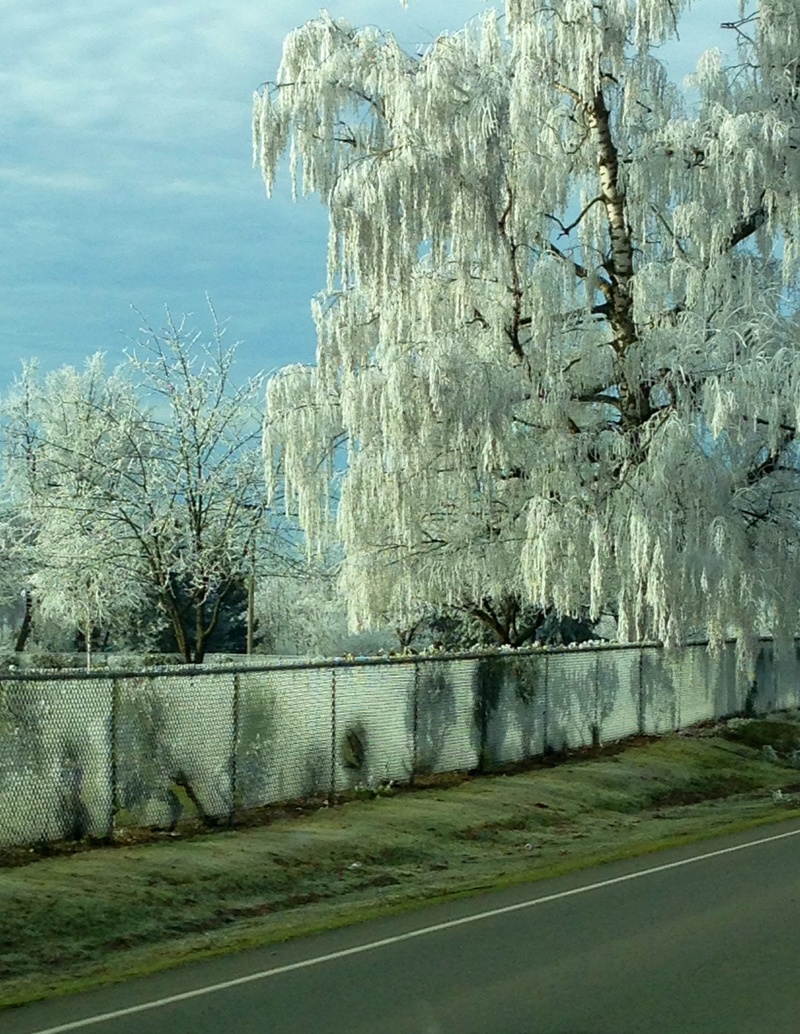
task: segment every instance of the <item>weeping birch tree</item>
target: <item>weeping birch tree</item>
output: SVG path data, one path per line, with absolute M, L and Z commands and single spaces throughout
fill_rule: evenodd
M 657 48 L 676 34 L 685 0 L 507 0 L 504 13 L 495 9 L 417 54 L 408 54 L 391 35 L 321 15 L 286 38 L 278 77 L 255 97 L 254 149 L 269 191 L 286 152 L 297 192 L 318 194 L 330 211 L 327 286 L 314 305 L 319 347 L 315 367 L 285 367 L 269 382 L 264 443 L 272 489 L 282 483 L 313 545 L 336 533 L 345 549 L 342 582 L 354 625 L 372 625 L 430 604 L 501 613 L 506 605 L 567 614 L 617 612 L 621 638 L 679 642 L 690 631 L 706 631 L 714 644 L 733 631 L 744 645 L 762 628 L 793 633 L 800 604 L 797 570 L 800 344 L 797 291 L 800 243 L 800 7 L 792 0 L 762 0 L 750 11 L 731 3 L 731 66 L 715 51 L 700 59 L 690 96 L 669 80 Z M 330 506 L 331 479 L 338 482 L 338 507 Z

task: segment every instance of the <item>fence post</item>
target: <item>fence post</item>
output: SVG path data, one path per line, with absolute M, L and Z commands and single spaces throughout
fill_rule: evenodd
M 544 655 L 544 694 L 543 717 L 544 728 L 543 729 L 543 756 L 547 756 L 549 752 L 548 727 L 549 727 L 549 663 L 550 657 L 549 652 Z
M 479 660 L 477 664 L 477 677 L 475 711 L 475 717 L 478 727 L 478 771 L 482 774 L 485 770 L 486 738 L 486 672 L 484 660 Z
M 119 679 L 113 676 L 111 683 L 110 748 L 110 767 L 111 803 L 108 832 L 108 839 L 112 840 L 114 836 L 116 817 L 120 809 L 119 778 Z
M 230 823 L 234 822 L 237 805 L 239 787 L 238 786 L 238 758 L 240 723 L 240 673 L 236 671 L 233 677 L 232 727 L 231 757 L 230 761 L 231 771 L 231 800 Z
M 592 747 L 598 749 L 601 745 L 600 712 L 600 652 L 598 649 L 595 654 L 595 675 L 594 698 L 594 708 L 593 721 L 591 729 L 592 735 Z
M 478 726 L 479 742 L 478 771 L 485 772 L 493 766 L 494 761 L 489 752 L 489 733 L 490 719 L 499 704 L 501 689 L 505 684 L 507 676 L 508 657 L 495 656 L 489 655 L 478 660 L 475 711 L 475 719 Z
M 639 734 L 643 736 L 645 728 L 645 704 L 644 693 L 643 670 L 644 647 L 640 646 L 638 648 L 639 659 L 638 670 L 639 691 L 638 696 L 638 718 Z
M 412 765 L 409 782 L 409 785 L 413 786 L 415 781 L 415 776 L 418 764 L 418 734 L 419 712 L 419 697 L 420 665 L 418 661 L 414 661 L 414 668 L 413 696 L 412 705 Z
M 332 807 L 335 803 L 336 797 L 336 789 L 335 785 L 336 779 L 336 670 L 334 666 L 331 671 L 331 743 L 330 776 L 329 795 L 328 802 Z

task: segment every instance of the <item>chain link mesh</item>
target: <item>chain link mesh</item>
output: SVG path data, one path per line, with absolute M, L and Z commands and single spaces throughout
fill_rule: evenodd
M 336 672 L 334 778 L 334 791 L 339 792 L 361 788 L 373 788 L 392 781 L 408 782 L 413 774 L 413 717 L 414 667 L 410 665 L 396 665 L 380 669 L 359 667 L 344 668 Z
M 239 806 L 249 808 L 311 797 L 325 796 L 329 793 L 331 760 L 331 669 L 296 667 L 255 672 L 248 671 L 240 673 L 240 698 L 236 750 L 237 768 L 236 793 Z
M 75 682 L 42 682 L 32 677 L 0 686 L 0 844 L 19 844 L 106 835 L 113 820 L 112 739 L 112 685 L 109 679 L 92 682 L 90 694 L 79 693 Z
M 640 732 L 641 712 L 641 649 L 622 649 L 614 651 L 597 651 L 597 721 L 599 729 L 599 740 L 601 744 L 615 741 Z
M 234 751 L 233 674 L 192 674 L 181 678 L 157 676 L 115 680 L 115 760 L 117 801 L 121 821 L 131 825 L 173 827 L 189 802 L 206 822 L 221 821 L 231 814 L 233 806 L 232 761 Z
M 735 643 L 712 655 L 702 643 L 671 653 L 649 646 L 365 660 L 220 669 L 0 674 L 0 846 L 113 835 L 122 827 L 173 828 L 185 814 L 210 824 L 227 822 L 236 811 L 369 789 L 427 774 L 490 768 L 542 755 L 547 751 L 606 743 L 640 732 L 658 734 L 710 718 L 742 711 L 750 703 L 761 712 L 799 704 L 800 656 L 797 649 L 776 655 L 771 642 L 764 642 L 753 674 L 737 672 Z

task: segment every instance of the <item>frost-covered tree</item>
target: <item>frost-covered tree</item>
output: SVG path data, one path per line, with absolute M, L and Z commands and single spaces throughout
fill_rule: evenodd
M 345 609 L 335 590 L 335 580 L 332 575 L 317 567 L 308 571 L 299 567 L 258 580 L 254 602 L 260 637 L 261 652 L 283 655 L 330 656 L 342 653 L 344 641 L 349 638 Z
M 266 519 L 258 444 L 262 432 L 258 401 L 262 386 L 260 376 L 237 385 L 231 376 L 237 347 L 224 344 L 224 328 L 215 320 L 211 341 L 170 316 L 162 331 L 146 327 L 130 360 L 143 392 L 153 408 L 148 427 L 150 438 L 149 453 L 142 452 L 132 497 L 124 510 L 124 519 L 143 555 L 162 608 L 170 620 L 178 650 L 190 662 L 202 661 L 226 599 L 248 579 L 256 546 L 262 546 Z
M 44 613 L 78 623 L 90 644 L 92 628 L 112 624 L 118 639 L 130 641 L 131 626 L 148 607 L 159 610 L 171 628 L 175 645 L 187 662 L 201 662 L 228 596 L 244 584 L 264 525 L 263 471 L 258 445 L 261 434 L 258 378 L 237 387 L 230 376 L 236 348 L 223 345 L 223 328 L 216 325 L 210 344 L 170 316 L 163 330 L 146 329 L 127 363 L 109 375 L 100 356 L 91 358 L 82 372 L 68 367 L 48 375 L 43 383 L 28 369 L 5 403 L 6 478 L 12 497 L 36 527 L 31 549 L 32 595 Z
M 375 28 L 358 29 L 324 14 L 287 37 L 278 76 L 255 98 L 255 153 L 270 191 L 284 152 L 298 190 L 318 193 L 330 212 L 327 289 L 313 307 L 319 336 L 316 367 L 285 367 L 268 385 L 265 447 L 273 486 L 283 482 L 313 545 L 336 523 L 345 553 L 342 582 L 354 624 L 374 624 L 426 603 L 472 607 L 507 599 L 563 614 L 617 612 L 621 637 L 679 641 L 690 630 L 706 630 L 714 643 L 732 629 L 744 644 L 760 626 L 784 633 L 796 629 L 800 591 L 796 569 L 798 516 L 797 429 L 800 416 L 800 347 L 797 292 L 800 242 L 800 6 L 793 0 L 763 0 L 731 26 L 739 55 L 731 68 L 713 51 L 700 60 L 689 100 L 666 76 L 657 48 L 676 33 L 685 0 L 507 0 L 504 13 L 494 10 L 415 55 Z M 341 481 L 337 512 L 329 504 L 330 477 Z
M 132 383 L 120 373 L 108 374 L 100 354 L 88 360 L 83 372 L 69 366 L 51 373 L 41 382 L 35 363 L 27 366 L 4 403 L 5 426 L 4 487 L 13 505 L 16 525 L 26 531 L 16 539 L 17 591 L 25 596 L 24 614 L 16 646 L 22 650 L 32 632 L 49 621 L 79 630 L 86 638 L 88 664 L 94 630 L 127 621 L 144 598 L 142 571 L 137 551 L 121 536 L 113 505 L 135 454 L 132 442 L 142 431 L 141 413 Z
M 103 631 L 108 638 L 111 633 L 127 626 L 136 612 L 147 600 L 145 583 L 136 579 L 106 536 L 109 529 L 104 520 L 93 523 L 88 511 L 76 508 L 74 521 L 45 521 L 38 536 L 36 550 L 40 560 L 31 578 L 31 595 L 38 601 L 40 618 L 50 619 L 66 628 L 75 629 L 84 645 L 87 669 L 91 668 L 93 647 L 99 631 Z
M 0 504 L 0 633 L 1 649 L 22 650 L 29 636 L 31 616 L 30 569 L 29 561 L 32 532 L 29 522 L 25 521 L 11 501 L 4 498 Z
M 336 586 L 335 566 L 325 566 L 320 563 L 310 564 L 295 563 L 258 581 L 254 600 L 260 638 L 260 652 L 271 654 L 318 657 L 329 657 L 347 655 L 368 655 L 396 648 L 397 640 L 390 629 L 354 634 L 348 627 L 347 608 Z

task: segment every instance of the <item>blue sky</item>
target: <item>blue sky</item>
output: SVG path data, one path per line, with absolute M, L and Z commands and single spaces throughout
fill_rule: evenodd
M 285 176 L 270 202 L 251 160 L 250 120 L 253 90 L 276 74 L 283 39 L 291 29 L 318 14 L 318 3 L 301 0 L 114 0 L 4 0 L 0 46 L 0 311 L 3 333 L 0 349 L 0 391 L 4 392 L 25 359 L 38 358 L 45 371 L 105 350 L 110 366 L 119 361 L 140 326 L 133 305 L 155 325 L 161 325 L 165 304 L 176 314 L 195 312 L 197 326 L 206 327 L 205 293 L 228 324 L 229 340 L 240 340 L 240 376 L 313 359 L 315 342 L 308 301 L 324 283 L 326 212 L 315 198 L 293 205 Z M 480 0 L 410 0 L 407 11 L 395 0 L 328 0 L 332 15 L 391 29 L 408 48 L 456 29 L 487 6 Z M 736 0 L 698 0 L 682 26 L 682 40 L 666 53 L 673 76 L 683 78 L 708 46 L 732 47 L 731 34 L 719 30 L 719 22 L 737 17 Z

